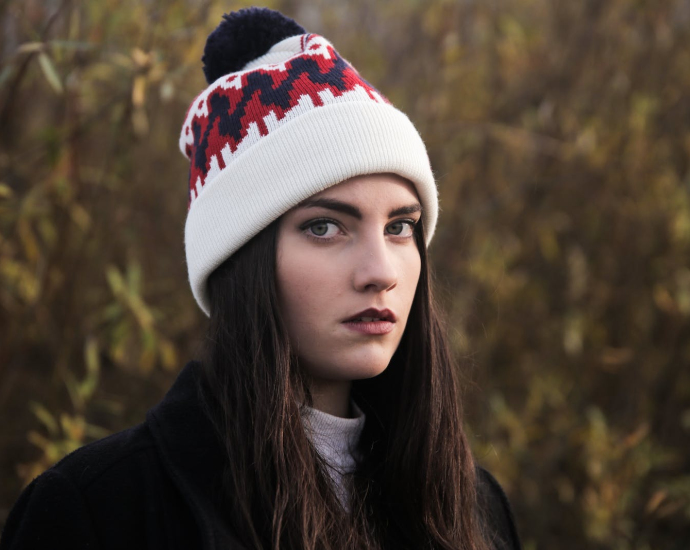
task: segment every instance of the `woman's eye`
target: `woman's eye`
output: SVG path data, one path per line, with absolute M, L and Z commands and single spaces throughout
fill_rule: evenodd
M 396 236 L 408 237 L 412 235 L 414 231 L 414 225 L 412 222 L 404 221 L 400 221 L 392 224 L 388 226 L 389 233 Z
M 337 227 L 334 223 L 325 221 L 318 221 L 309 225 L 307 228 L 314 236 L 327 238 L 334 236 L 337 232 Z

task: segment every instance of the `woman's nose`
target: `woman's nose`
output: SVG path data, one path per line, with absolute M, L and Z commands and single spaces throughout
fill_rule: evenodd
M 357 291 L 374 291 L 379 292 L 389 290 L 397 286 L 398 276 L 393 252 L 383 236 L 362 240 L 360 252 L 356 255 L 353 273 L 353 285 Z

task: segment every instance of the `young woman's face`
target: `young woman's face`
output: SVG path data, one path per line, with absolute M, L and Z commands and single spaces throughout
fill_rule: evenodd
M 396 174 L 379 174 L 355 177 L 314 195 L 280 218 L 277 249 L 277 280 L 281 305 L 290 340 L 298 356 L 300 365 L 316 384 L 374 377 L 385 370 L 401 339 L 407 320 L 420 274 L 421 260 L 413 235 L 414 226 L 421 218 L 421 206 L 413 185 Z

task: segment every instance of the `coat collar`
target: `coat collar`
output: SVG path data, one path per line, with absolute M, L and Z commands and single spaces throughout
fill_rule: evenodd
M 201 363 L 191 360 L 183 369 L 163 400 L 147 413 L 147 424 L 153 436 L 156 447 L 167 473 L 189 506 L 201 534 L 204 550 L 239 549 L 244 548 L 232 533 L 215 503 L 215 496 L 220 495 L 221 477 L 224 466 L 224 458 L 221 447 L 210 420 L 202 408 L 199 383 Z
M 183 369 L 175 382 L 161 402 L 147 413 L 146 423 L 152 433 L 157 451 L 161 458 L 167 473 L 189 507 L 200 532 L 203 550 L 247 550 L 233 534 L 215 502 L 220 493 L 221 477 L 225 462 L 224 454 L 211 422 L 202 407 L 199 385 L 201 364 L 192 360 Z M 478 489 L 481 507 L 488 512 L 491 526 L 506 540 L 512 542 L 514 548 L 520 548 L 510 507 L 504 493 L 493 477 L 482 468 L 478 466 Z M 362 402 L 361 406 L 368 418 L 375 418 L 375 413 Z

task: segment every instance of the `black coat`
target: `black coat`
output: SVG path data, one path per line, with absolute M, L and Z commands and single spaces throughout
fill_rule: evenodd
M 137 549 L 232 550 L 244 548 L 229 530 L 212 498 L 223 463 L 223 456 L 210 422 L 199 405 L 196 380 L 198 363 L 189 362 L 163 400 L 147 413 L 146 422 L 78 449 L 34 480 L 23 492 L 10 513 L 0 540 L 0 550 L 69 548 L 73 550 L 88 549 L 132 550 Z M 494 533 L 505 542 L 496 546 L 502 550 L 520 548 L 509 504 L 497 481 L 480 467 L 479 488 L 481 500 L 488 509 Z

